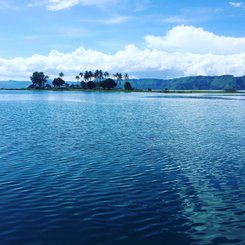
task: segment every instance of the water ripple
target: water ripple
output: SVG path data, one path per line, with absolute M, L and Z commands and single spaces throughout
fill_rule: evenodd
M 245 146 L 245 113 L 242 98 L 234 96 L 228 98 L 210 95 L 178 96 L 153 97 L 148 94 L 120 93 L 36 93 L 24 91 L 9 92 L 0 98 L 0 167 L 0 235 L 1 245 L 84 244 L 196 244 L 200 245 L 213 244 L 244 244 L 245 212 L 245 164 L 244 160 Z

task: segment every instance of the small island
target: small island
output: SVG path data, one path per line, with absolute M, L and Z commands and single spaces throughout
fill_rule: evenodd
M 64 73 L 60 72 L 58 76 L 52 80 L 50 85 L 49 76 L 44 74 L 44 72 L 37 72 L 39 71 L 34 72 L 30 78 L 32 84 L 27 89 L 50 90 L 110 90 L 114 89 L 118 90 L 133 91 L 133 89 L 129 81 L 129 76 L 126 72 L 125 74 L 120 73 L 116 73 L 110 76 L 109 72 L 96 69 L 93 73 L 93 71 L 89 71 L 81 72 L 75 76 L 76 82 L 69 83 L 64 80 Z

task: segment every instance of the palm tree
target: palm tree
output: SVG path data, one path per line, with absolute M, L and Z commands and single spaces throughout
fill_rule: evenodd
M 124 86 L 125 88 L 125 84 L 128 83 L 129 76 L 126 72 L 123 76 L 124 80 Z
M 118 73 L 118 80 L 122 80 L 122 76 L 123 78 L 122 74 L 123 73 Z
M 75 78 L 77 81 L 78 83 L 80 79 L 80 76 L 78 75 L 76 75 Z
M 107 78 L 111 75 L 107 72 L 104 72 L 104 77 Z
M 60 72 L 59 75 L 60 78 L 64 77 L 64 73 L 62 72 Z
M 127 81 L 129 78 L 129 76 L 126 72 L 124 75 L 124 79 Z
M 80 71 L 79 75 L 81 79 L 82 79 L 82 78 L 84 74 L 81 72 Z
M 85 82 L 87 82 L 89 78 L 89 73 L 90 72 L 86 71 L 85 70 L 84 77 Z
M 122 74 L 123 73 L 117 73 L 113 75 L 117 81 L 117 85 L 120 87 L 121 86 Z
M 114 79 L 117 80 L 118 76 L 118 73 L 114 74 L 113 75 Z
M 97 70 L 99 69 L 95 70 L 94 75 L 95 81 L 99 76 L 99 70 Z
M 102 70 L 99 70 L 99 78 L 101 82 L 103 79 L 103 75 L 104 75 Z
M 89 77 L 89 81 L 91 81 L 91 80 L 94 76 L 93 72 L 91 71 L 88 72 Z

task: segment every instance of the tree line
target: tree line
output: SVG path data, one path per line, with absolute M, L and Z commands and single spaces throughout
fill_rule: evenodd
M 117 73 L 110 75 L 110 73 L 106 71 L 98 70 L 93 71 L 89 71 L 81 72 L 74 77 L 78 84 L 70 84 L 64 81 L 64 73 L 62 72 L 59 73 L 58 77 L 54 78 L 50 86 L 49 81 L 49 77 L 42 72 L 34 72 L 30 78 L 32 84 L 27 88 L 42 89 L 55 87 L 53 88 L 71 88 L 94 89 L 99 88 L 108 89 L 112 89 L 117 87 L 120 88 L 122 87 L 122 81 L 124 81 L 124 90 L 132 90 L 132 87 L 129 81 L 129 76 L 127 73 L 123 74 L 121 73 Z

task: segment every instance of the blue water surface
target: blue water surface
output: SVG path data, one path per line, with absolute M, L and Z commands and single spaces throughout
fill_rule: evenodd
M 102 92 L 0 91 L 0 245 L 9 245 L 118 244 L 168 244 L 172 245 L 199 244 L 245 244 L 245 96 L 241 94 L 175 94 Z

